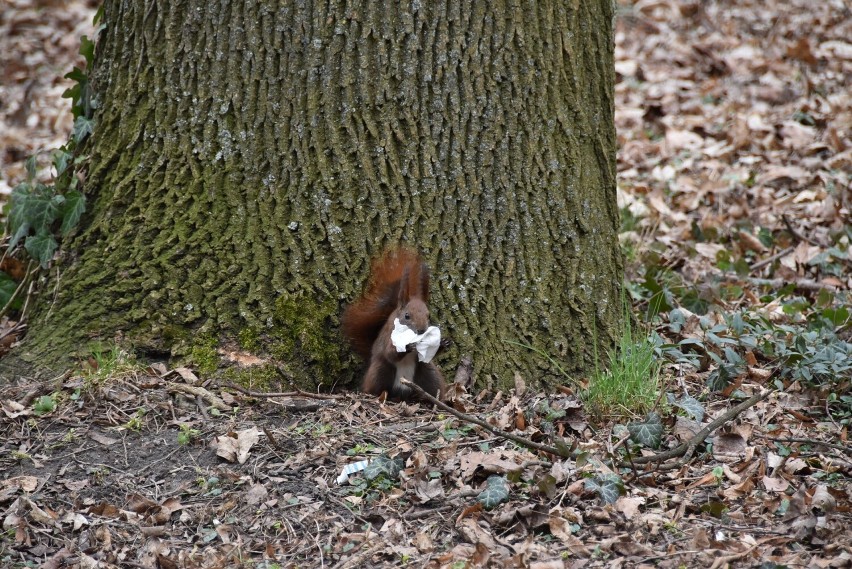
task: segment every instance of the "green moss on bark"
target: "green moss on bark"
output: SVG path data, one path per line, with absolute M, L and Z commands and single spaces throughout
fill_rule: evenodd
M 269 352 L 274 358 L 315 377 L 339 378 L 343 370 L 341 355 L 343 348 L 339 334 L 338 323 L 339 304 L 329 299 L 321 302 L 294 295 L 284 294 L 275 301 L 273 327 L 269 334 Z

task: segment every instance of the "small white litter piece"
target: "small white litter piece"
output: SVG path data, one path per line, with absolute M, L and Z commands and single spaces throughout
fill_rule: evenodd
M 364 460 L 358 462 L 345 465 L 340 476 L 338 476 L 337 481 L 338 484 L 343 484 L 347 482 L 350 475 L 363 470 L 367 467 L 370 461 L 368 460 Z

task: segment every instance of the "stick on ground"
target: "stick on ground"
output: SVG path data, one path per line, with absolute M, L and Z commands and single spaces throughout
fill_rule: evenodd
M 522 446 L 548 453 L 565 458 L 570 458 L 570 452 L 546 445 L 534 442 L 530 440 L 501 430 L 476 417 L 462 413 L 447 405 L 425 391 L 416 384 L 402 377 L 401 383 L 416 390 L 418 394 L 441 409 L 464 421 L 477 425 L 500 437 L 513 441 Z

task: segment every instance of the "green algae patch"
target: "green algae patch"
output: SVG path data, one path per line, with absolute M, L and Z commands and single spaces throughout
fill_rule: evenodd
M 196 368 L 201 375 L 206 376 L 213 374 L 218 369 L 220 362 L 220 357 L 217 351 L 217 340 L 210 336 L 202 336 L 192 347 L 189 354 L 189 360 Z
M 238 334 L 238 341 L 241 349 L 254 353 L 259 352 L 261 345 L 260 333 L 255 327 L 247 327 L 240 330 Z
M 263 392 L 288 391 L 288 386 L 282 384 L 282 378 L 281 374 L 275 365 L 271 364 L 266 365 L 243 367 L 236 366 L 227 368 L 222 374 L 224 379 L 234 384 L 249 390 Z
M 273 326 L 269 333 L 269 353 L 274 359 L 287 364 L 297 378 L 303 377 L 316 385 L 324 384 L 326 379 L 334 379 L 340 375 L 344 367 L 341 359 L 342 347 L 342 339 L 339 334 L 339 306 L 337 302 L 330 300 L 320 302 L 300 296 L 284 294 L 276 300 L 273 312 Z

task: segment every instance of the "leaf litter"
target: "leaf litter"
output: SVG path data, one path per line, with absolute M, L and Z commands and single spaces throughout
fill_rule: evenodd
M 773 342 L 803 323 L 803 304 L 840 319 L 836 331 L 848 341 L 848 293 L 852 284 L 849 234 L 852 127 L 852 15 L 845 2 L 706 2 L 641 0 L 620 6 L 616 26 L 616 118 L 619 152 L 619 200 L 626 222 L 621 235 L 636 307 L 648 312 L 662 341 L 682 351 L 664 368 L 670 412 L 663 417 L 636 417 L 626 429 L 603 417 L 587 418 L 573 388 L 547 394 L 533 392 L 517 377 L 515 393 L 467 393 L 463 385 L 452 386 L 454 405 L 504 431 L 546 443 L 557 438 L 568 457 L 533 451 L 429 406 L 383 403 L 357 393 L 287 405 L 305 397 L 255 398 L 200 378 L 192 370 L 161 365 L 126 371 L 105 381 L 71 373 L 50 384 L 23 383 L 0 387 L 0 518 L 0 558 L 5 566 L 88 567 L 515 566 L 519 567 L 726 566 L 848 567 L 852 562 L 852 453 L 848 439 L 848 418 L 817 380 L 824 371 L 848 369 L 801 350 L 798 356 L 770 354 L 743 341 Z M 63 144 L 73 123 L 61 76 L 77 63 L 79 36 L 89 33 L 95 3 L 14 0 L 1 7 L 0 194 L 24 178 L 27 155 Z M 731 419 L 682 463 L 667 469 L 639 460 L 655 452 L 634 443 L 634 436 L 674 449 L 750 394 L 774 385 L 783 387 Z M 777 327 L 747 334 L 752 321 L 733 322 L 724 314 L 755 312 Z M 344 466 L 364 461 L 374 464 L 369 481 L 361 469 L 338 485 Z M 706 381 L 718 380 L 722 393 L 707 393 Z M 842 395 L 850 380 L 834 377 Z

